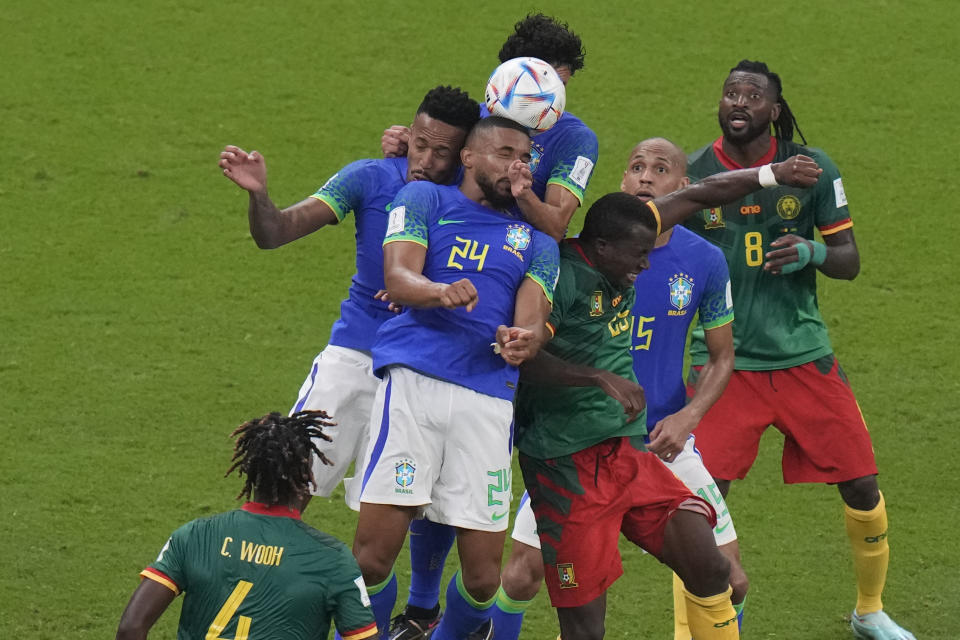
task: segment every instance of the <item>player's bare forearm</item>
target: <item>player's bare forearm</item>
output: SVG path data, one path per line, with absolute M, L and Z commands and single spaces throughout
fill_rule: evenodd
M 697 211 L 730 203 L 762 188 L 759 179 L 760 168 L 748 168 L 721 173 L 709 176 L 688 186 L 653 201 L 660 213 L 662 231 L 678 224 Z M 778 184 L 802 187 L 810 187 L 814 185 L 822 171 L 813 159 L 798 154 L 783 162 L 770 165 Z
M 693 397 L 685 407 L 698 422 L 721 396 L 734 369 L 735 355 L 732 326 L 732 322 L 721 326 L 704 330 L 705 342 L 708 352 L 708 359 L 701 371 L 696 384 Z
M 264 189 L 249 192 L 248 216 L 251 234 L 260 249 L 272 249 L 283 245 L 315 231 L 328 224 L 336 224 L 339 220 L 328 204 L 314 198 L 309 198 L 282 210 L 277 207 Z
M 497 331 L 496 340 L 502 357 L 510 364 L 516 366 L 535 357 L 544 343 L 550 338 L 546 326 L 546 322 L 550 312 L 551 306 L 545 292 L 538 282 L 530 278 L 525 278 L 517 291 L 512 327 L 500 326 Z
M 526 220 L 534 227 L 550 236 L 559 243 L 565 237 L 570 221 L 580 203 L 576 196 L 568 190 L 556 184 L 548 185 L 545 201 L 541 201 L 531 189 L 524 190 L 517 198 L 517 203 Z
M 477 291 L 469 279 L 465 278 L 453 283 L 440 283 L 432 281 L 423 274 L 426 255 L 426 248 L 418 243 L 405 241 L 387 243 L 383 248 L 385 285 L 388 297 L 393 303 L 406 307 L 432 308 L 439 307 L 449 308 L 464 307 L 470 312 L 476 306 L 478 299 Z
M 134 592 L 121 618 L 116 635 L 116 640 L 145 640 L 149 631 L 176 596 L 169 588 L 149 579 L 143 579 Z
M 839 279 L 853 280 L 859 273 L 860 267 L 860 256 L 854 237 L 852 229 L 846 229 L 823 237 L 824 243 L 827 247 L 827 255 L 823 264 L 819 266 L 820 271 L 829 277 Z
M 520 380 L 525 383 L 548 386 L 591 387 L 600 386 L 600 378 L 604 372 L 600 369 L 568 362 L 544 350 L 540 350 L 535 357 L 523 363 L 520 369 Z

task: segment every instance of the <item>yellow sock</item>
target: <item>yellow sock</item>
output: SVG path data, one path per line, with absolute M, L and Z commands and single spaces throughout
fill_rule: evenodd
M 687 621 L 687 602 L 684 593 L 684 586 L 682 581 L 677 574 L 673 573 L 674 621 L 674 640 L 691 640 L 692 638 Z
M 736 640 L 740 638 L 737 620 L 737 615 L 731 603 L 732 588 L 728 587 L 725 592 L 704 598 L 697 597 L 684 588 L 684 594 L 687 605 L 687 615 L 690 631 L 697 640 Z
M 870 511 L 855 510 L 845 504 L 845 518 L 847 534 L 851 542 L 857 579 L 858 598 L 856 607 L 857 613 L 861 615 L 878 611 L 882 609 L 881 595 L 885 582 L 889 559 L 889 548 L 887 540 L 887 531 L 888 525 L 884 499 L 881 492 L 879 503 Z

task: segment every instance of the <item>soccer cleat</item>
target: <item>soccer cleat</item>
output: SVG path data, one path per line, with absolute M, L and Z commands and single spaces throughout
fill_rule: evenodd
M 467 636 L 467 640 L 490 640 L 494 637 L 493 632 L 493 625 L 492 620 L 488 620 L 476 630 Z
M 435 618 L 428 620 L 410 618 L 404 613 L 395 616 L 391 621 L 388 637 L 389 640 L 425 640 L 429 638 L 438 626 L 442 616 L 442 611 Z
M 915 640 L 915 635 L 897 625 L 883 610 L 858 616 L 855 609 L 851 617 L 851 627 L 855 637 L 861 640 Z

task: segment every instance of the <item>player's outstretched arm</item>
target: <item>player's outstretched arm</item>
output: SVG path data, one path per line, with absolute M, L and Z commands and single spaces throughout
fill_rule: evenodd
M 700 210 L 730 203 L 762 188 L 759 175 L 765 167 L 730 171 L 710 176 L 670 194 L 652 200 L 660 214 L 661 231 L 680 223 L 690 215 Z M 815 185 L 822 171 L 813 159 L 802 155 L 795 155 L 782 162 L 769 165 L 777 184 L 808 188 Z
M 176 596 L 171 589 L 150 579 L 143 579 L 134 592 L 122 615 L 116 636 L 116 640 L 145 640 L 149 631 Z
M 813 262 L 821 272 L 831 278 L 852 280 L 858 275 L 860 267 L 860 258 L 853 234 L 852 229 L 846 229 L 823 236 L 823 246 L 819 249 L 826 249 L 822 262 L 817 261 Z M 773 250 L 765 254 L 764 270 L 774 275 L 793 272 L 806 266 L 811 260 L 811 256 L 816 256 L 816 250 L 813 242 L 792 234 L 787 234 L 776 239 L 770 243 Z M 806 245 L 806 250 L 802 256 L 798 247 L 801 243 Z
M 267 175 L 264 157 L 256 151 L 248 153 L 235 145 L 227 145 L 221 153 L 219 164 L 225 176 L 249 193 L 248 217 L 251 235 L 261 249 L 273 249 L 317 230 L 327 224 L 336 224 L 339 219 L 327 204 L 314 198 L 308 198 L 281 211 L 273 202 L 267 192 Z
M 394 241 L 383 245 L 384 273 L 387 295 L 392 303 L 403 306 L 427 308 L 442 307 L 450 309 L 464 306 L 468 312 L 473 310 L 478 301 L 478 294 L 473 284 L 466 277 L 451 284 L 433 282 L 422 274 L 426 256 L 426 247 L 416 242 L 404 241 Z
M 646 407 L 644 390 L 639 384 L 606 370 L 568 362 L 541 349 L 532 359 L 525 362 L 520 368 L 520 380 L 525 383 L 540 385 L 582 387 L 597 386 L 622 405 L 630 422 Z
M 564 239 L 571 219 L 580 203 L 577 197 L 567 189 L 557 184 L 549 184 L 545 194 L 545 198 L 542 202 L 529 187 L 515 191 L 514 195 L 517 201 L 518 206 L 526 219 L 534 227 L 552 237 L 555 241 L 559 242 Z M 532 184 L 532 175 L 530 182 Z
M 666 417 L 658 422 L 650 434 L 649 450 L 665 460 L 672 460 L 683 448 L 688 437 L 706 413 L 721 396 L 733 371 L 735 358 L 732 322 L 721 326 L 705 330 L 705 341 L 708 352 L 708 361 L 703 367 L 697 381 L 693 398 L 679 411 Z

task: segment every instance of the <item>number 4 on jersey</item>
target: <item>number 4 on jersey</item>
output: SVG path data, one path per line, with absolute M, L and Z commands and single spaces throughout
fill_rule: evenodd
M 230 640 L 220 636 L 223 630 L 227 626 L 242 602 L 248 594 L 254 583 L 241 580 L 237 584 L 208 629 L 205 640 Z M 244 616 L 238 616 L 237 629 L 233 640 L 247 640 L 250 630 L 251 618 Z

